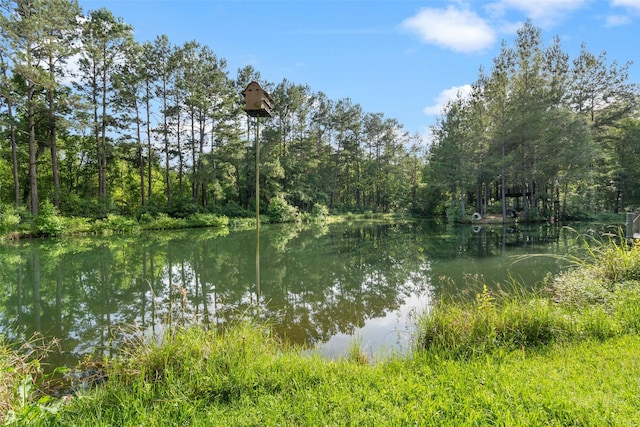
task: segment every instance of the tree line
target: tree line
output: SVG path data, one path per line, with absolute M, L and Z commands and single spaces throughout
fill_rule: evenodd
M 219 211 L 240 214 L 255 207 L 255 126 L 259 126 L 259 141 L 261 148 L 260 203 L 267 206 L 274 200 L 307 212 L 317 206 L 353 211 L 392 211 L 414 204 L 422 163 L 417 136 L 409 136 L 397 120 L 384 117 L 382 113 L 365 113 L 360 105 L 348 99 L 333 100 L 307 86 L 284 80 L 277 84 L 262 80 L 259 72 L 249 65 L 239 69 L 232 77 L 224 58 L 217 56 L 212 48 L 193 40 L 177 46 L 164 34 L 152 41 L 138 42 L 133 39 L 133 27 L 104 8 L 84 14 L 74 0 L 1 0 L 0 45 L 1 95 L 0 202 L 27 206 L 34 215 L 44 200 L 69 215 L 97 215 L 113 212 L 134 215 L 143 212 L 166 212 L 178 215 L 201 211 Z M 241 92 L 251 81 L 258 81 L 275 99 L 274 117 L 258 123 L 244 114 Z
M 489 72 L 480 69 L 479 76 L 468 96 L 461 94 L 449 103 L 434 129 L 434 142 L 429 151 L 425 175 L 436 197 L 446 200 L 445 207 L 449 215 L 458 218 L 468 215 L 469 208 L 481 214 L 501 213 L 504 219 L 510 211 L 522 212 L 529 219 L 579 217 L 582 213 L 615 212 L 640 205 L 640 118 L 638 110 L 638 87 L 628 81 L 629 62 L 623 65 L 607 60 L 605 52 L 594 56 L 583 43 L 579 54 L 573 61 L 562 49 L 558 37 L 545 47 L 540 30 L 528 22 L 518 30 L 513 46 L 504 43 Z
M 539 30 L 528 22 L 518 31 L 513 47 L 504 43 L 488 74 L 482 68 L 469 96 L 460 96 L 449 103 L 433 129 L 433 141 L 427 150 L 418 135 L 410 135 L 397 120 L 364 110 L 349 98 L 334 100 L 302 83 L 265 81 L 251 65 L 232 72 L 212 48 L 193 40 L 176 46 L 165 34 L 141 43 L 133 39 L 133 27 L 104 8 L 84 13 L 75 0 L 0 0 L 0 204 L 26 206 L 33 215 L 47 202 L 66 215 L 102 216 L 112 212 L 134 216 L 146 212 L 185 216 L 199 211 L 248 216 L 255 206 L 255 134 L 261 147 L 260 204 L 302 211 L 327 208 L 342 212 L 409 211 L 424 215 L 445 214 L 458 220 L 471 212 L 507 214 L 509 208 L 522 211 L 529 217 L 567 217 L 584 212 L 617 211 L 640 203 L 636 182 L 640 176 L 638 137 L 640 133 L 637 86 L 628 82 L 628 65 L 608 61 L 605 53 L 595 56 L 584 47 L 572 62 L 556 40 L 546 47 Z M 257 81 L 275 100 L 274 117 L 257 120 L 244 114 L 241 92 L 252 81 Z

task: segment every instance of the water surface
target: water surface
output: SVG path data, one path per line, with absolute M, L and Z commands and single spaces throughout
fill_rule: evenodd
M 256 231 L 223 233 L 209 229 L 155 232 L 132 236 L 92 237 L 57 240 L 31 240 L 0 247 L 0 333 L 17 342 L 37 332 L 59 339 L 63 352 L 54 363 L 72 366 L 85 355 L 112 354 L 130 334 L 159 335 L 168 326 L 191 324 L 224 325 L 239 318 L 257 316 L 269 324 L 277 334 L 294 343 L 312 347 L 329 356 L 341 355 L 357 338 L 366 352 L 401 351 L 410 346 L 412 315 L 429 309 L 434 299 L 444 295 L 473 296 L 484 282 L 493 289 L 515 279 L 529 288 L 538 285 L 548 272 L 556 272 L 563 266 L 554 257 L 531 257 L 515 262 L 519 256 L 530 254 L 564 254 L 573 244 L 577 234 L 557 226 L 502 227 L 486 228 L 440 224 L 434 222 L 358 223 L 325 226 L 290 225 L 262 227 L 260 237 L 260 282 L 256 283 Z

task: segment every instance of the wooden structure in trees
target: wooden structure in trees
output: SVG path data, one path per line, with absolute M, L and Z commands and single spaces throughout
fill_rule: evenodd
M 245 103 L 244 110 L 249 116 L 256 117 L 272 117 L 273 114 L 274 102 L 270 95 L 260 87 L 259 83 L 253 81 L 240 93 L 243 95 Z
M 634 212 L 627 212 L 626 215 L 626 239 L 640 239 L 640 213 Z

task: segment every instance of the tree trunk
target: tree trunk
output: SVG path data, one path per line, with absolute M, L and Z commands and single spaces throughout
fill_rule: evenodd
M 31 212 L 34 216 L 38 214 L 38 192 L 37 183 L 36 150 L 35 127 L 35 111 L 33 98 L 35 91 L 35 86 L 33 83 L 29 83 L 27 95 L 28 111 L 28 135 L 29 157 L 29 172 L 30 194 L 30 204 Z
M 59 171 L 56 139 L 57 141 L 57 121 L 55 107 L 55 101 L 54 97 L 55 93 L 55 89 L 52 87 L 48 89 L 49 117 L 49 129 L 51 161 L 54 190 L 54 197 L 53 204 L 58 210 L 60 207 L 60 194 Z M 55 78 L 54 73 L 54 61 L 50 56 L 49 60 L 50 78 L 53 83 Z
M 99 193 L 100 195 L 100 188 L 101 176 L 100 178 L 101 171 L 101 167 L 100 167 L 102 155 L 102 150 L 100 138 L 100 128 L 98 111 L 97 96 L 97 83 L 93 89 L 93 106 L 94 120 L 93 127 L 96 149 L 96 156 L 98 176 L 98 181 Z
M 466 214 L 466 210 L 464 193 L 465 193 L 463 189 L 461 187 L 460 194 L 461 214 L 461 221 L 464 221 Z
M 152 154 L 153 156 L 151 139 L 150 120 L 150 93 L 149 80 L 147 77 L 146 84 L 146 91 L 145 95 L 146 99 L 146 122 L 147 144 L 147 168 L 148 166 L 147 175 L 147 197 L 150 201 L 152 197 Z
M 501 145 L 501 170 L 500 177 L 501 193 L 502 215 L 502 219 L 503 223 L 506 223 L 507 214 L 506 213 L 506 200 L 505 177 L 505 170 L 504 166 L 505 150 L 505 146 L 504 141 Z
M 9 95 L 6 100 L 7 104 L 7 111 L 9 123 L 11 146 L 12 168 L 13 179 L 14 185 L 14 202 L 16 206 L 20 206 L 20 190 L 18 168 L 17 148 L 15 126 L 12 109 L 12 102 Z
M 100 143 L 101 151 L 98 162 L 99 172 L 99 198 L 103 201 L 105 201 L 107 193 L 106 188 L 106 158 L 107 154 L 106 145 L 107 112 L 107 70 L 104 66 L 102 73 L 101 104 L 102 110 L 100 124 L 101 135 L 100 136 Z M 103 52 L 103 57 L 107 57 L 106 51 Z
M 191 182 L 192 198 L 194 201 L 197 200 L 196 169 L 197 171 L 196 159 L 197 161 L 196 152 L 195 127 L 195 113 L 193 110 L 191 113 L 191 144 L 192 166 L 192 178 Z
M 207 205 L 206 190 L 206 184 L 204 179 L 202 170 L 203 166 L 202 158 L 204 153 L 204 145 L 206 132 L 205 128 L 206 122 L 204 117 L 204 113 L 201 113 L 201 116 L 199 120 L 199 139 L 198 160 L 198 164 L 197 171 L 199 175 L 198 181 L 201 193 L 200 196 L 201 200 L 201 204 L 203 207 Z
M 182 151 L 181 142 L 180 120 L 180 116 L 178 113 L 178 120 L 176 126 L 176 140 L 178 156 L 178 185 L 179 195 L 182 196 L 183 192 L 184 163 L 184 156 Z
M 136 128 L 137 150 L 136 156 L 137 156 L 139 175 L 140 192 L 141 200 L 141 206 L 146 206 L 145 189 L 145 168 L 143 154 L 143 148 L 141 132 L 141 125 L 139 104 L 137 99 L 135 100 L 136 122 Z

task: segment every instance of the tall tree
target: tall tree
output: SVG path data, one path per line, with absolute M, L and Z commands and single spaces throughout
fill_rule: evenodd
M 503 42 L 500 53 L 494 60 L 494 64 L 490 74 L 484 81 L 484 90 L 490 127 L 490 140 L 488 149 L 492 155 L 492 162 L 499 171 L 499 183 L 500 193 L 498 198 L 501 202 L 502 220 L 506 221 L 507 205 L 506 195 L 507 191 L 507 175 L 509 171 L 511 155 L 513 148 L 513 143 L 508 121 L 510 114 L 508 105 L 509 93 L 509 81 L 514 65 L 513 51 Z
M 114 86 L 115 90 L 114 103 L 118 111 L 119 127 L 125 132 L 123 136 L 125 142 L 133 138 L 136 147 L 135 160 L 138 171 L 140 205 L 145 206 L 145 168 L 142 132 L 143 124 L 142 112 L 146 95 L 146 65 L 144 61 L 144 51 L 142 46 L 132 40 L 125 48 L 124 60 L 117 65 L 117 70 L 114 74 Z M 134 135 L 130 135 L 128 131 L 132 126 Z
M 41 53 L 47 49 L 46 45 L 50 41 L 48 37 L 54 24 L 47 14 L 51 12 L 48 8 L 48 2 L 40 0 L 19 0 L 14 2 L 10 1 L 3 2 L 3 27 L 12 47 L 13 59 L 13 73 L 25 82 L 25 98 L 29 155 L 29 205 L 33 214 L 37 216 L 38 210 L 37 157 L 38 151 L 36 136 L 36 114 L 42 101 L 39 96 L 39 90 L 53 90 L 54 82 L 45 69 L 47 58 Z
M 91 12 L 84 23 L 81 36 L 82 50 L 79 62 L 80 76 L 80 81 L 77 85 L 91 106 L 93 113 L 93 121 L 92 125 L 96 148 L 96 157 L 98 176 L 98 198 L 104 202 L 107 198 L 107 160 L 109 152 L 109 145 L 107 131 L 115 124 L 109 107 L 114 88 L 112 78 L 116 70 L 116 65 L 124 60 L 124 49 L 132 38 L 132 27 L 124 22 L 121 18 L 115 18 L 109 9 L 102 8 Z
M 45 40 L 41 54 L 45 57 L 46 65 L 49 76 L 50 84 L 47 88 L 48 120 L 48 132 L 54 190 L 53 204 L 60 209 L 60 185 L 57 142 L 59 127 L 57 113 L 58 105 L 63 98 L 61 97 L 56 98 L 56 90 L 60 84 L 60 80 L 65 77 L 64 65 L 69 58 L 78 51 L 76 40 L 78 36 L 77 29 L 77 21 L 81 14 L 81 10 L 76 0 L 51 0 L 43 2 L 41 13 L 50 20 L 45 30 Z
M 616 60 L 608 64 L 606 53 L 602 52 L 597 56 L 588 51 L 583 43 L 579 56 L 572 62 L 569 101 L 574 110 L 585 118 L 589 126 L 600 155 L 595 158 L 592 166 L 597 175 L 591 187 L 591 196 L 587 198 L 592 201 L 591 209 L 606 208 L 616 209 L 620 193 L 619 183 L 620 181 L 618 161 L 612 137 L 616 132 L 617 124 L 637 107 L 638 97 L 638 87 L 628 82 L 628 71 L 630 62 L 620 67 Z
M 443 115 L 432 129 L 434 142 L 430 148 L 429 161 L 429 174 L 436 185 L 441 185 L 451 195 L 454 202 L 447 214 L 450 218 L 464 218 L 466 211 L 466 194 L 471 178 L 469 168 L 467 167 L 470 153 L 465 145 L 469 143 L 465 106 L 465 100 L 459 95 L 445 107 Z
M 155 39 L 152 46 L 148 48 L 151 55 L 148 65 L 155 71 L 155 86 L 154 95 L 160 99 L 161 105 L 161 114 L 162 120 L 155 132 L 161 136 L 162 142 L 162 149 L 165 155 L 164 176 L 165 174 L 165 192 L 167 203 L 171 204 L 172 198 L 171 173 L 171 164 L 173 150 L 170 142 L 171 129 L 169 125 L 169 121 L 173 114 L 170 104 L 173 89 L 172 85 L 174 81 L 173 78 L 176 72 L 176 47 L 169 40 L 167 36 L 163 34 Z M 151 187 L 149 187 L 149 193 L 151 193 Z
M 355 196 L 352 192 L 354 173 L 357 173 L 359 167 L 358 163 L 362 152 L 362 109 L 359 104 L 354 104 L 349 98 L 338 100 L 333 111 L 332 120 L 335 131 L 333 153 L 334 161 L 333 182 L 331 190 L 331 197 L 330 206 L 333 207 L 338 203 L 349 205 L 355 203 Z
M 13 199 L 16 206 L 20 204 L 21 200 L 20 195 L 20 185 L 18 169 L 17 144 L 16 135 L 16 125 L 14 115 L 14 85 L 10 73 L 10 60 L 11 50 L 8 37 L 6 30 L 9 26 L 4 13 L 0 13 L 0 96 L 5 100 L 9 133 L 9 138 L 11 149 L 11 165 L 13 180 Z

